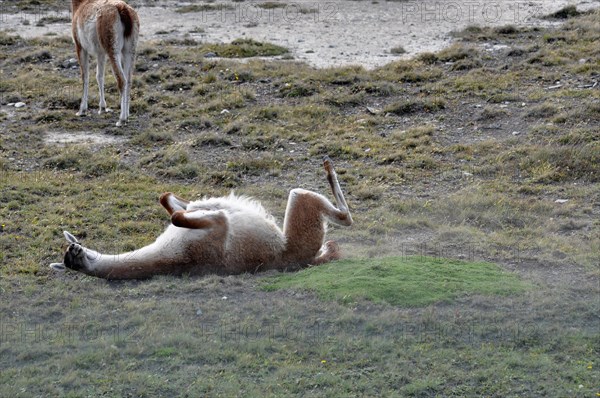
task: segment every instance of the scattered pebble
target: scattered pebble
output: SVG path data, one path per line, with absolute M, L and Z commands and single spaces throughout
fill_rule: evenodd
M 562 84 L 555 84 L 555 85 L 547 87 L 545 88 L 549 90 L 557 89 L 562 87 Z
M 66 69 L 71 68 L 78 67 L 78 63 L 77 59 L 73 58 L 69 58 L 71 59 L 68 59 L 63 62 L 62 63 L 62 67 Z
M 23 102 L 18 102 L 14 104 L 14 107 L 17 108 L 21 108 L 26 106 L 27 105 Z
M 521 133 L 517 131 L 513 131 L 512 134 L 514 136 L 516 136 L 520 134 Z
M 220 113 L 221 114 L 228 114 L 231 112 L 227 109 L 223 109 Z
M 222 299 L 222 300 L 226 300 L 229 298 L 227 296 L 223 296 Z
M 570 200 L 566 199 L 556 199 L 555 202 L 556 203 L 562 204 L 567 202 Z

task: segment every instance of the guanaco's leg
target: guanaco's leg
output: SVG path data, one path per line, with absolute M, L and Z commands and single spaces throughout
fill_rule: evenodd
M 192 210 L 193 211 L 177 210 L 171 216 L 172 224 L 178 227 L 192 229 L 205 229 L 212 228 L 216 230 L 227 230 L 227 217 L 223 211 Z
M 98 51 L 97 58 L 97 66 L 96 77 L 98 85 L 99 91 L 99 107 L 98 114 L 102 114 L 102 112 L 107 112 L 104 91 L 104 80 L 106 59 L 106 55 L 103 51 Z
M 283 232 L 286 238 L 286 250 L 283 257 L 286 263 L 304 264 L 329 261 L 335 258 L 327 259 L 338 253 L 336 258 L 340 256 L 338 250 L 325 251 L 317 261 L 317 255 L 323 244 L 326 228 L 325 221 L 329 221 L 335 224 L 347 226 L 352 225 L 352 219 L 345 199 L 338 182 L 336 174 L 330 159 L 326 157 L 323 164 L 327 175 L 327 179 L 331 187 L 336 203 L 338 207 L 334 206 L 329 200 L 320 194 L 302 189 L 295 189 L 290 192 L 284 222 Z
M 87 51 L 80 46 L 77 46 L 76 51 L 81 73 L 83 88 L 83 92 L 79 111 L 75 114 L 78 116 L 85 116 L 88 108 L 88 101 L 89 79 L 89 55 Z
M 173 213 L 171 217 L 171 223 L 177 227 L 193 230 L 206 230 L 207 235 L 204 236 L 200 245 L 192 245 L 188 247 L 188 255 L 196 264 L 205 264 L 208 268 L 216 267 L 213 271 L 220 272 L 226 271 L 227 267 L 226 259 L 227 257 L 227 240 L 229 229 L 228 217 L 223 211 L 205 210 L 198 210 L 186 211 L 180 210 Z
M 317 257 L 310 263 L 313 265 L 318 265 L 322 264 L 339 259 L 340 259 L 341 255 L 340 251 L 339 246 L 336 241 L 327 241 L 323 246 L 321 252 L 318 257 Z
M 129 116 L 130 101 L 131 95 L 131 89 L 133 82 L 132 78 L 133 74 L 133 67 L 135 59 L 135 48 L 129 48 L 135 45 L 132 43 L 126 43 L 122 55 L 124 76 L 126 82 L 124 90 L 122 94 L 123 104 L 123 108 L 125 112 L 124 119 L 127 120 Z
M 327 179 L 329 183 L 337 205 L 340 210 L 334 214 L 335 220 L 332 217 L 331 221 L 335 223 L 337 219 L 339 225 L 350 226 L 353 222 L 348 206 L 338 181 L 337 175 L 333 167 L 331 160 L 326 156 L 323 162 L 326 173 Z
M 168 192 L 161 195 L 159 200 L 161 204 L 167 211 L 170 216 L 176 211 L 182 210 L 186 210 L 189 203 L 189 201 L 178 197 L 170 192 Z

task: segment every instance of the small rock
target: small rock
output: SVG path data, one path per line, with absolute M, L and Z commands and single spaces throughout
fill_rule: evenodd
M 213 52 L 208 52 L 204 54 L 204 57 L 207 58 L 212 58 L 217 57 L 217 54 Z
M 521 133 L 517 131 L 513 131 L 512 134 L 514 136 L 516 136 L 520 134 Z
M 566 199 L 556 199 L 555 202 L 556 203 L 562 204 L 567 202 L 570 200 Z
M 220 113 L 221 114 L 228 114 L 231 112 L 227 109 L 223 109 Z
M 227 296 L 223 296 L 222 299 L 222 300 L 226 300 L 229 298 Z
M 200 309 L 199 308 L 196 312 L 196 316 L 197 315 L 199 316 L 203 314 L 202 310 Z
M 14 107 L 17 108 L 21 108 L 26 106 L 27 105 L 23 102 L 18 102 L 14 104 Z
M 157 68 L 160 66 L 158 65 L 160 64 L 156 63 L 152 65 L 153 68 Z
M 371 107 L 366 107 L 367 112 L 373 115 L 377 115 L 381 113 L 381 111 L 382 110 Z
M 71 58 L 62 62 L 62 67 L 66 69 L 77 67 L 78 63 L 77 59 L 73 58 Z
M 587 59 L 583 58 L 578 60 L 579 64 L 585 64 L 587 61 Z
M 463 176 L 468 177 L 474 176 L 473 175 L 472 173 L 463 171 L 463 173 L 462 171 Z
M 15 103 L 7 103 L 7 106 L 11 107 L 15 105 Z

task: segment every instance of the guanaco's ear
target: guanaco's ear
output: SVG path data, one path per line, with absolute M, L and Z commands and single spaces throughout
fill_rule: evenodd
M 72 243 L 79 243 L 76 237 L 71 234 L 67 231 L 63 231 L 63 233 L 67 241 L 67 242 Z
M 161 195 L 159 200 L 161 204 L 167 211 L 169 215 L 172 215 L 175 211 L 186 210 L 189 203 L 189 201 L 178 197 L 172 193 L 168 192 Z
M 55 271 L 60 272 L 64 272 L 66 268 L 64 264 L 65 263 L 52 263 L 48 266 Z

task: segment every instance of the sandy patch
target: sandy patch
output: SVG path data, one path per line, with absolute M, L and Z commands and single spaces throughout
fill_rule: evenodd
M 54 132 L 48 132 L 45 134 L 44 141 L 47 144 L 68 144 L 72 143 L 81 144 L 86 144 L 105 145 L 123 142 L 127 139 L 120 137 L 107 135 L 91 132 L 82 131 L 78 132 L 66 132 L 56 131 Z

